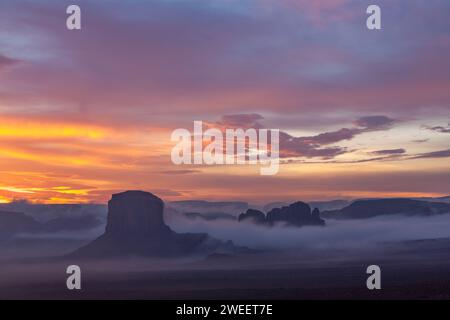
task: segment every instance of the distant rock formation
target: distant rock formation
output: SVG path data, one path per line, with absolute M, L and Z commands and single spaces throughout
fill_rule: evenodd
M 262 207 L 262 211 L 264 212 L 268 212 L 273 209 L 278 208 L 289 205 L 290 204 L 285 202 L 281 202 L 277 201 L 279 202 L 271 202 L 266 204 Z
M 280 208 L 275 208 L 269 211 L 266 216 L 262 211 L 250 209 L 243 213 L 239 217 L 239 221 L 249 220 L 259 224 L 264 224 L 270 226 L 280 223 L 301 227 L 302 226 L 320 226 L 325 224 L 324 220 L 320 218 L 320 212 L 316 207 L 312 213 L 308 204 L 299 201 L 287 206 L 284 206 Z
M 316 219 L 320 219 L 320 212 L 318 208 L 314 208 L 314 209 L 311 214 L 313 219 L 318 220 Z
M 352 202 L 349 200 L 341 200 L 337 199 L 339 200 L 320 201 L 316 201 L 308 202 L 311 208 L 312 207 L 316 208 L 322 212 L 328 210 L 326 211 L 333 210 L 339 210 L 349 205 Z
M 99 219 L 92 215 L 86 215 L 71 217 L 61 217 L 52 219 L 44 223 L 39 221 L 28 215 L 20 212 L 0 211 L 0 241 L 7 240 L 18 234 L 34 234 L 53 233 L 65 231 L 88 230 L 99 226 L 103 223 Z
M 41 230 L 48 233 L 64 231 L 73 231 L 88 230 L 99 227 L 104 223 L 99 218 L 93 215 L 85 214 L 86 215 L 71 217 L 60 217 L 52 219 L 42 224 Z
M 66 218 L 75 219 L 78 217 L 94 216 L 105 222 L 107 210 L 106 205 L 90 204 L 43 204 L 33 203 L 23 200 L 18 200 L 8 203 L 0 204 L 0 211 L 22 212 L 39 222 L 44 223 L 54 219 Z
M 225 242 L 214 239 L 203 233 L 192 233 L 180 234 L 173 231 L 164 223 L 163 214 L 164 204 L 162 200 L 149 192 L 139 191 L 128 191 L 118 194 L 114 194 L 108 204 L 108 215 L 105 233 L 95 240 L 83 247 L 70 254 L 69 257 L 82 258 L 108 258 L 128 256 L 161 257 L 179 257 L 194 254 L 229 253 L 235 249 L 231 242 Z
M 197 219 L 209 221 L 222 220 L 236 220 L 236 217 L 230 214 L 219 212 L 204 213 L 192 212 L 186 212 L 182 214 L 185 216 L 183 217 L 193 220 Z
M 423 201 L 401 198 L 396 199 L 387 199 L 365 200 L 359 200 L 340 210 L 328 211 L 323 213 L 323 216 L 329 219 L 361 219 L 370 218 L 378 216 L 401 214 L 409 216 L 429 216 L 439 214 L 450 213 L 450 204 L 444 203 Z
M 0 240 L 6 240 L 15 235 L 21 233 L 32 233 L 40 231 L 41 225 L 37 221 L 23 213 L 16 212 L 0 211 Z
M 441 197 L 426 197 L 412 198 L 410 199 L 422 201 L 433 202 L 445 203 L 450 204 L 450 196 L 445 196 Z
M 260 224 L 266 224 L 266 217 L 264 213 L 258 210 L 252 209 L 248 209 L 246 212 L 239 215 L 238 220 L 239 222 L 247 220 L 249 220 L 255 223 Z
M 278 222 L 282 222 L 287 223 L 291 225 L 297 226 L 314 225 L 324 225 L 325 221 L 320 218 L 320 214 L 317 208 L 314 210 L 314 214 L 311 213 L 311 209 L 309 205 L 303 202 L 299 201 L 292 204 L 291 205 L 273 209 L 267 213 L 267 222 L 272 225 Z
M 169 202 L 168 206 L 182 213 L 190 212 L 194 212 L 204 214 L 208 214 L 213 212 L 218 213 L 225 213 L 230 214 L 236 216 L 240 213 L 248 209 L 248 203 L 244 202 L 236 201 L 230 201 L 216 202 L 200 200 L 187 200 L 183 201 L 179 201 Z

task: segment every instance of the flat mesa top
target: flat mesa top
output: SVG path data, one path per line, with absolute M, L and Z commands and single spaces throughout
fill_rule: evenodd
M 138 190 L 130 190 L 123 192 L 114 194 L 112 195 L 112 199 L 128 198 L 135 197 L 150 197 L 157 200 L 162 201 L 160 198 L 149 192 Z

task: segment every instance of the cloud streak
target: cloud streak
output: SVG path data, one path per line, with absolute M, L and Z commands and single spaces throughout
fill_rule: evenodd
M 449 123 L 446 127 L 442 126 L 436 126 L 428 127 L 430 126 L 425 126 L 426 129 L 440 133 L 450 133 L 450 125 Z
M 424 153 L 414 156 L 413 158 L 417 159 L 432 158 L 445 158 L 450 157 L 450 149 L 446 149 L 448 150 L 442 150 Z
M 406 152 L 406 150 L 402 148 L 398 148 L 400 149 L 391 149 L 381 150 L 373 151 L 372 154 L 379 155 L 394 155 L 405 154 Z

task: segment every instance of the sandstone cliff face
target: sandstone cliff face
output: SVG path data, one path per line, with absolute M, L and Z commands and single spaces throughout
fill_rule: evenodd
M 118 194 L 114 194 L 108 204 L 108 219 L 105 233 L 95 240 L 69 255 L 72 258 L 108 258 L 128 256 L 161 257 L 177 257 L 195 254 L 228 253 L 236 248 L 229 242 L 224 242 L 214 239 L 203 233 L 190 233 L 180 234 L 173 231 L 164 223 L 163 214 L 164 204 L 162 200 L 151 193 L 140 191 L 128 191 Z

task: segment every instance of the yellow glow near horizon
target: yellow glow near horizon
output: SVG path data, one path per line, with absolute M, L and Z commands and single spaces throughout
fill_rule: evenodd
M 50 123 L 34 121 L 0 118 L 0 137 L 27 138 L 37 139 L 48 138 L 79 138 L 100 139 L 107 135 L 107 130 L 103 128 L 78 124 L 64 123 Z
M 4 204 L 12 202 L 11 201 L 11 200 L 5 197 L 1 196 L 0 197 L 0 204 Z
M 25 188 L 20 188 L 4 186 L 2 187 L 0 187 L 0 190 L 12 192 L 17 193 L 26 193 L 30 194 L 31 193 L 35 193 L 29 189 Z

